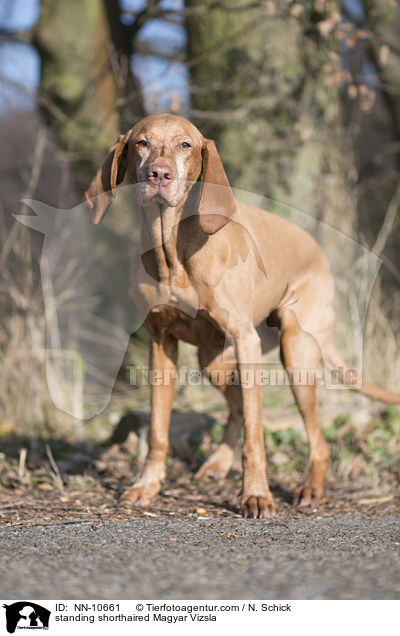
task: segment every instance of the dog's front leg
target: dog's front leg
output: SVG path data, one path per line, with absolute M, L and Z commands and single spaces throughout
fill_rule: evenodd
M 176 378 L 177 340 L 171 336 L 163 334 L 155 336 L 152 340 L 150 345 L 151 389 L 151 417 L 149 447 L 149 453 L 142 477 L 130 488 L 123 494 L 123 498 L 131 503 L 136 503 L 140 505 L 147 505 L 160 491 L 161 483 L 165 477 L 165 462 L 168 449 L 168 441 L 169 425 Z
M 243 488 L 240 503 L 241 512 L 244 517 L 262 518 L 276 511 L 269 488 L 266 475 L 266 458 L 263 435 L 262 422 L 262 386 L 257 380 L 257 372 L 261 367 L 261 343 L 256 330 L 252 329 L 247 332 L 245 336 L 241 335 L 235 339 L 236 348 L 242 387 L 244 423 L 244 441 L 242 454 L 243 474 Z

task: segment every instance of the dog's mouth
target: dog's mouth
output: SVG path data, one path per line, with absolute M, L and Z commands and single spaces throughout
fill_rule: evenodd
M 143 204 L 149 204 L 152 202 L 157 202 L 168 205 L 172 207 L 176 206 L 177 204 L 179 185 L 177 180 L 172 180 L 168 183 L 152 182 L 148 182 L 148 181 L 140 183 L 140 186 L 138 194 L 139 201 Z

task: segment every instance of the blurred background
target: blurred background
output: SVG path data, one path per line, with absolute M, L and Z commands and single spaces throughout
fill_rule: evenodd
M 400 202 L 400 14 L 397 0 L 147 0 L 0 0 L 0 202 L 1 245 L 0 250 L 0 437 L 16 433 L 36 438 L 41 436 L 106 434 L 126 410 L 147 410 L 148 390 L 132 390 L 121 371 L 111 404 L 101 417 L 85 425 L 57 409 L 50 398 L 45 375 L 46 330 L 39 267 L 43 237 L 14 221 L 12 215 L 30 213 L 20 199 L 34 198 L 61 209 L 77 206 L 111 143 L 144 115 L 167 111 L 190 118 L 207 137 L 215 139 L 231 185 L 289 205 L 345 233 L 380 257 L 383 262 L 369 306 L 364 345 L 364 376 L 392 389 L 400 388 L 399 334 L 400 330 L 400 232 L 398 211 Z M 98 247 L 112 246 L 130 262 L 129 234 L 138 230 L 128 202 L 121 196 L 97 237 Z M 346 415 L 336 425 L 337 411 L 326 419 L 327 436 L 334 441 L 344 423 L 370 426 L 365 435 L 375 435 L 367 402 L 346 392 L 324 392 L 322 397 L 345 407 Z M 176 409 L 217 412 L 224 410 L 223 401 L 214 389 L 182 387 L 177 391 Z M 290 426 L 296 410 L 287 387 L 265 391 L 264 406 L 279 409 L 279 426 Z M 398 427 L 398 413 L 391 409 L 386 442 L 371 441 L 370 453 L 384 445 L 384 457 L 375 456 L 392 470 L 400 456 L 399 430 L 396 445 L 386 448 Z M 141 331 L 135 335 L 136 353 L 145 362 L 146 335 Z M 193 352 L 184 349 L 183 361 L 194 361 Z M 279 451 L 279 435 L 269 446 Z M 347 315 L 343 325 L 350 324 L 353 316 Z M 345 470 L 352 471 L 345 455 Z M 297 439 L 289 434 L 285 444 Z M 116 266 L 110 254 L 110 268 Z

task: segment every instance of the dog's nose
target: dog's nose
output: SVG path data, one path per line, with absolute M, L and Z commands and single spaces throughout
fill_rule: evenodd
M 148 181 L 165 185 L 172 179 L 172 170 L 170 165 L 166 162 L 158 160 L 150 165 L 148 169 L 147 177 Z

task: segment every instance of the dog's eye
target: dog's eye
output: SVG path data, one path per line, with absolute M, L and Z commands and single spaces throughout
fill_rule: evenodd
M 147 141 L 145 140 L 139 140 L 138 142 L 137 140 L 137 145 L 144 147 L 147 147 L 148 145 Z
M 184 148 L 190 148 L 191 146 L 191 144 L 187 142 L 184 142 L 180 145 Z

